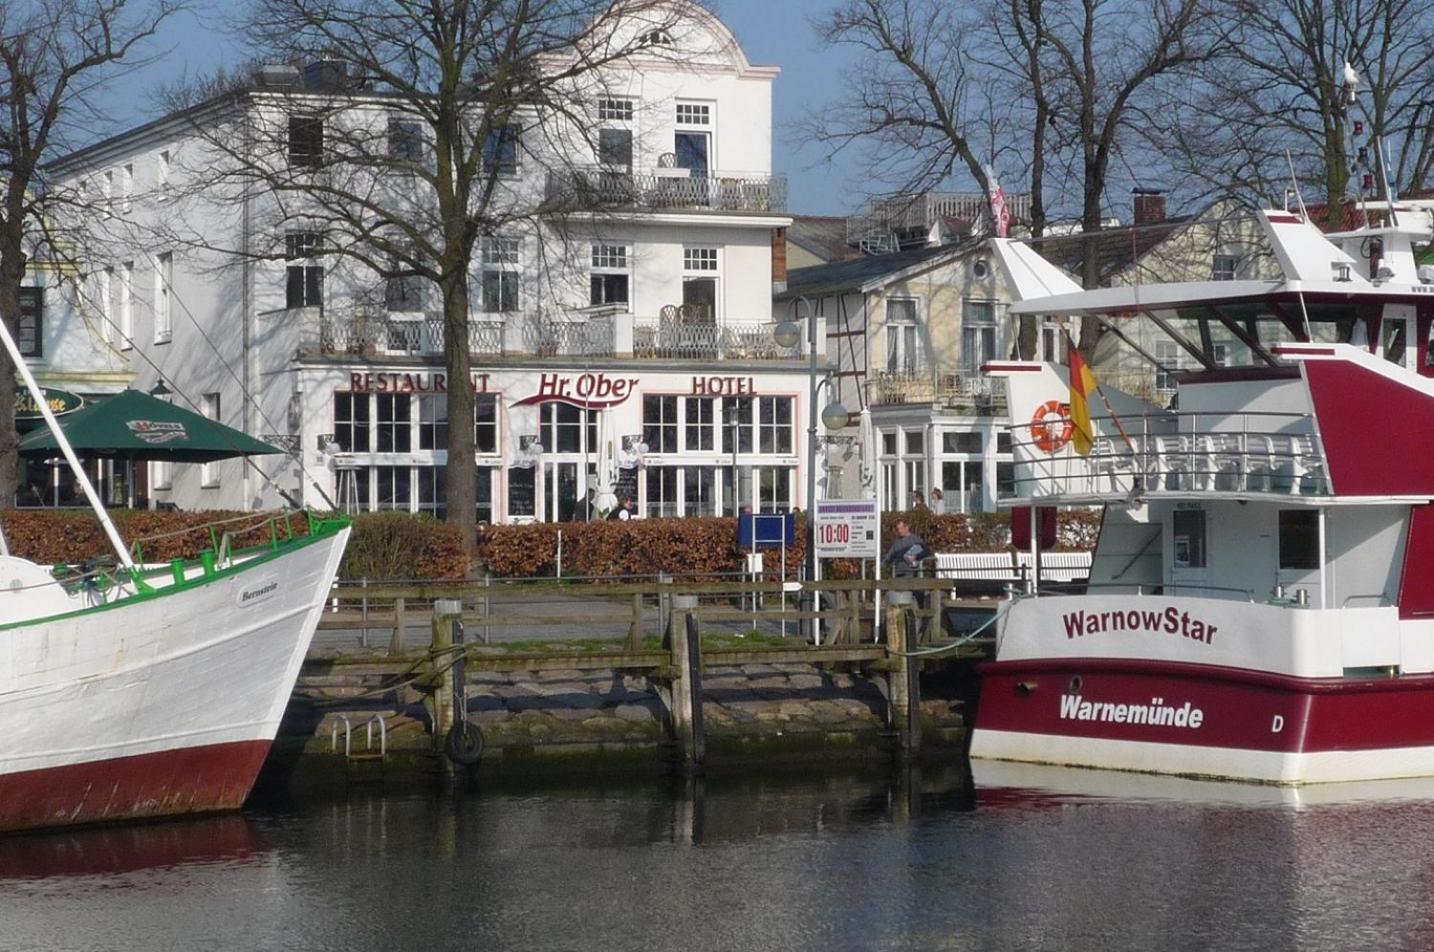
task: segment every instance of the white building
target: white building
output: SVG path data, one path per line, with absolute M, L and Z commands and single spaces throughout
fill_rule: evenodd
M 775 235 L 788 224 L 785 180 L 771 173 L 771 89 L 778 69 L 749 64 L 729 30 L 707 11 L 673 0 L 675 17 L 651 35 L 654 51 L 605 70 L 599 90 L 581 96 L 596 127 L 579 136 L 534 135 L 501 142 L 492 154 L 514 199 L 561 196 L 564 214 L 514 224 L 484 238 L 469 278 L 480 520 L 582 519 L 590 510 L 589 476 L 603 474 L 646 515 L 693 515 L 804 506 L 808 374 L 805 356 L 774 343 L 771 294 L 785 267 L 773 264 Z M 265 69 L 255 86 L 139 127 L 62 158 L 51 170 L 94 197 L 97 242 L 78 284 L 77 307 L 126 363 L 135 387 L 148 390 L 160 379 L 205 414 L 294 451 L 293 459 L 259 458 L 266 480 L 239 463 L 153 468 L 141 495 L 184 508 L 269 507 L 289 497 L 313 505 L 440 512 L 447 445 L 442 317 L 435 287 L 410 278 L 384 279 L 330 248 L 322 231 L 272 223 L 279 198 L 261 190 L 240 201 L 233 185 L 210 186 L 222 125 L 235 115 L 276 128 L 290 164 L 302 165 L 325 148 L 325 139 L 370 129 L 392 154 L 422 156 L 421 128 L 405 120 L 380 93 L 347 88 L 336 111 L 331 62 L 304 72 Z

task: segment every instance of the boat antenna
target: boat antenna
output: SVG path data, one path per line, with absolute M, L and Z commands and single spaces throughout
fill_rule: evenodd
M 121 563 L 130 573 L 132 578 L 137 578 L 137 570 L 128 550 L 99 498 L 95 489 L 58 422 L 4 321 L 0 319 L 0 341 L 21 378 L 50 430 L 102 526 Z
M 1298 204 L 1302 218 L 1308 221 L 1309 216 L 1303 199 L 1298 179 L 1293 162 L 1290 150 L 1286 147 L 1285 154 L 1290 173 L 1292 186 L 1291 190 Z

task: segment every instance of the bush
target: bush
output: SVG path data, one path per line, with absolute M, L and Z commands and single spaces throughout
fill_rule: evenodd
M 457 528 L 425 515 L 416 516 L 398 512 L 363 513 L 353 518 L 354 527 L 339 573 L 341 579 L 416 579 L 461 578 L 467 574 L 468 561 L 463 551 L 461 532 Z
M 134 550 L 138 561 L 154 563 L 179 558 L 194 559 L 214 542 L 212 535 L 202 527 L 222 522 L 215 532 L 235 531 L 234 546 L 247 547 L 269 542 L 268 514 L 225 511 L 179 512 L 116 509 L 108 512 L 122 540 Z M 74 563 L 113 556 L 112 548 L 97 518 L 88 509 L 58 510 L 4 510 L 0 519 L 12 554 L 41 564 Z M 294 514 L 288 521 L 296 535 L 305 535 L 309 527 L 303 514 Z

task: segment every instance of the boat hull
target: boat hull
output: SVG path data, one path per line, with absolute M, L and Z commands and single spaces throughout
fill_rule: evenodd
M 983 666 L 982 694 L 970 752 L 973 758 L 1063 765 L 1288 784 L 1388 779 L 1434 775 L 1434 676 L 1314 679 L 1203 665 L 1112 659 L 1062 659 L 995 662 Z
M 233 809 L 246 799 L 274 737 L 331 586 L 349 531 L 346 527 L 165 590 L 78 613 L 0 628 L 0 831 Z

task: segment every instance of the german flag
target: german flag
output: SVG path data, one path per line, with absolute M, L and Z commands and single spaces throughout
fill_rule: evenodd
M 1069 405 L 1073 431 L 1072 439 L 1075 452 L 1082 457 L 1088 456 L 1093 446 L 1094 433 L 1089 410 L 1089 399 L 1097 388 L 1097 382 L 1092 372 L 1077 349 L 1073 347 L 1069 350 L 1070 389 Z

